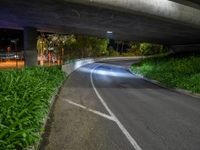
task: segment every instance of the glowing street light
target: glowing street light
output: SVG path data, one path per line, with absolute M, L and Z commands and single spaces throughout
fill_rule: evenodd
M 106 30 L 106 35 L 108 39 L 113 39 L 113 31 L 109 30 L 107 32 Z
M 112 34 L 114 32 L 112 31 L 106 31 L 107 34 Z

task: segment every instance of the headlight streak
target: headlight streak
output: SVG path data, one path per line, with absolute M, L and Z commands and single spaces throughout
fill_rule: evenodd
M 93 73 L 96 75 L 101 75 L 102 77 L 102 78 L 107 76 L 108 77 L 113 77 L 128 78 L 137 78 L 137 77 L 133 75 L 133 74 L 129 72 L 129 70 L 125 68 L 120 66 L 114 65 L 101 64 L 102 66 L 96 69 L 97 70 Z M 79 71 L 83 72 L 90 73 L 90 72 L 92 68 L 91 68 L 87 66 L 83 67 L 82 67 L 78 69 Z

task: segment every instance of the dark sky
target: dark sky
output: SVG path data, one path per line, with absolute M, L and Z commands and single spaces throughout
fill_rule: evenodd
M 17 45 L 18 51 L 22 50 L 23 48 L 23 31 L 21 30 L 17 30 L 5 29 L 1 29 L 0 27 L 0 50 L 4 49 L 5 51 L 7 47 L 10 46 L 11 46 L 12 50 L 14 50 L 14 44 L 13 44 L 9 41 L 16 39 L 18 39 Z

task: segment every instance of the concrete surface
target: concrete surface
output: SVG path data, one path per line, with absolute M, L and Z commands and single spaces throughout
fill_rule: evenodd
M 110 120 L 106 118 L 89 111 L 81 106 L 95 110 L 106 116 L 112 116 L 100 99 L 101 97 L 107 106 L 117 118 L 131 136 L 143 150 L 200 150 L 200 99 L 173 92 L 155 85 L 133 75 L 125 68 L 130 64 L 135 62 L 135 60 L 117 62 L 111 61 L 91 64 L 81 67 L 72 73 L 67 80 L 61 90 L 56 101 L 48 128 L 41 146 L 41 150 L 49 150 L 53 149 L 64 150 L 68 149 L 75 150 L 83 149 L 82 150 L 98 149 L 103 150 L 127 150 L 136 149 L 130 143 L 130 141 L 118 125 L 116 121 Z M 68 102 L 68 100 L 74 103 L 74 104 Z
M 96 62 L 101 62 L 106 61 L 115 62 L 117 59 L 118 63 L 121 59 L 123 61 L 135 59 L 141 59 L 146 57 L 144 56 L 136 56 L 132 57 L 112 57 L 92 58 L 76 59 L 72 62 L 68 63 L 66 63 L 63 65 L 62 66 L 62 71 L 63 71 L 69 75 L 70 74 L 74 71 L 83 66 L 89 64 Z
M 69 63 L 62 65 L 62 71 L 63 71 L 68 74 L 70 74 L 77 69 L 85 65 L 93 63 L 95 60 L 91 58 L 89 59 L 80 59 L 74 60 L 74 62 Z
M 141 41 L 145 41 L 157 43 L 161 43 L 170 45 L 179 44 L 194 44 L 199 43 L 200 39 L 199 35 L 200 33 L 199 27 L 200 23 L 199 6 L 198 2 L 193 2 L 181 0 L 175 2 L 166 0 L 125 0 L 91 0 L 56 0 L 52 1 L 46 0 L 35 1 L 31 0 L 26 1 L 22 0 L 0 0 L 0 27 L 5 28 L 11 28 L 22 29 L 27 26 L 37 28 L 39 31 L 43 31 L 56 33 L 83 34 L 96 35 L 102 37 L 109 37 L 105 32 L 109 30 L 114 32 L 109 36 L 110 38 L 117 39 Z
M 115 9 L 119 11 L 124 11 L 132 13 L 136 13 L 134 12 L 145 14 L 161 17 L 164 19 L 176 20 L 177 21 L 184 22 L 187 24 L 191 24 L 199 26 L 200 24 L 200 20 L 199 13 L 200 15 L 200 10 L 184 5 L 177 3 L 172 2 L 174 1 L 164 0 L 116 0 L 73 0 L 73 2 L 90 5 L 99 6 L 111 9 Z M 72 0 L 64 0 L 67 1 L 72 2 Z

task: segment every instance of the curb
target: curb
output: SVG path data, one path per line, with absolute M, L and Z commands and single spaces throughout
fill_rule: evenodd
M 53 106 L 55 102 L 57 96 L 65 81 L 65 80 L 62 82 L 61 83 L 58 87 L 59 88 L 56 88 L 51 97 L 49 100 L 50 104 L 49 107 L 49 111 L 44 119 L 44 120 L 43 124 L 41 128 L 45 128 L 47 124 L 48 120 L 50 117 L 49 117 Z M 24 149 L 25 150 L 38 150 L 40 146 L 41 141 L 42 139 L 39 141 L 34 145 Z M 45 133 L 43 132 L 39 132 L 40 136 L 43 137 L 41 136 Z
M 156 80 L 153 80 L 145 77 L 140 74 L 138 74 L 131 71 L 133 70 L 129 69 L 128 69 L 132 74 L 146 81 L 151 83 L 164 89 L 166 89 L 170 91 L 185 95 L 200 99 L 200 94 L 194 93 L 192 93 L 192 91 L 182 89 L 176 88 L 171 88 L 167 86 Z

